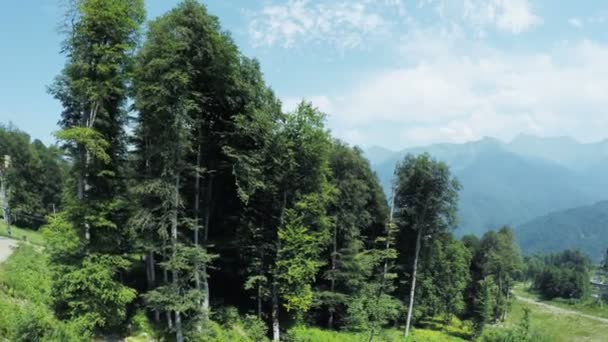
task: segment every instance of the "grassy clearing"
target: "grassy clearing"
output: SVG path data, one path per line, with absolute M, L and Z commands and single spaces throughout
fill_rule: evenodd
M 375 336 L 373 341 L 382 342 L 459 342 L 470 340 L 462 337 L 469 335 L 470 331 L 468 326 L 456 320 L 448 326 L 440 325 L 436 320 L 427 321 L 422 324 L 426 328 L 413 329 L 411 336 L 406 339 L 403 335 L 403 330 L 390 329 L 384 330 Z M 298 342 L 314 342 L 318 341 L 329 342 L 364 342 L 368 341 L 369 335 L 366 333 L 330 331 L 312 327 L 301 327 L 292 328 L 289 332 L 289 341 Z
M 41 232 L 28 229 L 19 228 L 11 225 L 11 233 L 10 238 L 17 240 L 29 242 L 36 245 L 44 245 L 44 240 L 43 236 Z M 7 225 L 2 222 L 0 224 L 0 236 L 9 237 L 8 232 Z
M 297 342 L 315 342 L 319 341 L 330 342 L 361 342 L 368 341 L 368 334 L 364 333 L 347 332 L 343 332 L 324 330 L 318 328 L 308 327 L 297 327 L 290 330 L 289 335 L 290 341 Z M 414 329 L 412 335 L 407 340 L 403 335 L 402 331 L 392 329 L 383 331 L 373 339 L 373 341 L 392 342 L 459 342 L 467 340 L 452 336 L 440 331 L 421 329 Z
M 608 306 L 591 298 L 584 300 L 570 300 L 557 298 L 550 300 L 544 300 L 534 293 L 528 290 L 529 286 L 528 284 L 518 283 L 513 289 L 513 293 L 518 296 L 532 299 L 544 303 L 569 310 L 577 311 L 586 314 L 604 318 L 608 318 Z
M 574 315 L 557 314 L 537 305 L 524 303 L 516 300 L 509 315 L 508 315 L 506 324 L 518 324 L 522 320 L 524 313 L 524 308 L 528 307 L 530 311 L 531 328 L 548 337 L 550 341 L 561 342 L 606 341 L 606 336 L 608 336 L 608 325 L 594 320 Z

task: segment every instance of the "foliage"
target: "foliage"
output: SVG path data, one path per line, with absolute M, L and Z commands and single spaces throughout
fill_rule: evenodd
M 0 266 L 0 338 L 12 341 L 81 341 L 89 336 L 88 323 L 81 321 L 59 321 L 54 315 L 49 305 L 52 301 L 51 292 L 51 281 L 50 274 L 45 256 L 30 246 L 22 245 L 16 249 L 14 253 L 5 263 Z
M 548 255 L 541 257 L 538 256 L 527 258 L 527 275 L 532 282 L 532 288 L 546 299 L 552 299 L 558 297 L 568 299 L 581 299 L 588 295 L 590 290 L 589 285 L 591 263 L 588 257 L 576 250 L 566 250 L 560 253 Z
M 282 285 L 281 290 L 282 296 L 285 301 L 284 306 L 287 311 L 306 311 L 311 307 L 313 294 L 311 284 L 314 279 L 320 264 L 318 260 L 318 243 L 310 233 L 306 227 L 302 226 L 301 220 L 293 216 L 297 215 L 291 211 L 287 211 L 285 215 L 286 226 L 278 232 L 281 248 L 278 253 L 278 260 L 276 264 L 278 276 L 278 279 Z
M 369 332 L 372 336 L 378 332 L 390 322 L 395 320 L 403 310 L 403 304 L 395 298 L 385 293 L 382 288 L 383 284 L 376 282 L 363 286 L 361 290 L 353 296 L 348 304 L 348 327 L 356 331 Z
M 41 313 L 16 325 L 30 332 L 28 340 L 44 336 L 58 319 L 49 312 L 50 305 L 68 331 L 92 331 L 99 334 L 122 332 L 140 333 L 135 339 L 157 334 L 173 341 L 266 341 L 271 326 L 274 341 L 291 326 L 288 338 L 297 340 L 403 340 L 397 331 L 385 329 L 397 323 L 409 299 L 407 326 L 415 312 L 414 340 L 460 340 L 453 336 L 470 337 L 471 323 L 462 323 L 459 318 L 473 319 L 479 327 L 504 318 L 510 302 L 510 288 L 520 269 L 519 253 L 509 229 L 489 233 L 480 240 L 457 241 L 453 238 L 460 187 L 447 165 L 426 155 L 407 155 L 396 169 L 391 211 L 375 174 L 359 149 L 333 139 L 325 124 L 325 114 L 304 100 L 291 112 L 285 114 L 271 89 L 266 86 L 258 62 L 243 56 L 217 19 L 195 0 L 184 0 L 172 10 L 150 22 L 143 44 L 138 43 L 144 13 L 142 0 L 79 0 L 72 2 L 65 45 L 66 66 L 49 91 L 64 105 L 59 136 L 71 168 L 61 213 L 51 216 L 43 232 L 46 243 L 42 262 L 48 264 L 38 287 L 8 288 L 16 293 L 41 293 Z M 135 125 L 129 137 L 125 129 L 131 108 Z M 324 324 L 331 330 L 323 331 L 299 324 Z M 351 329 L 342 334 L 330 329 Z
M 523 267 L 522 260 L 517 247 L 514 243 L 512 230 L 506 226 L 499 230 L 487 232 L 479 241 L 469 238 L 465 239 L 466 244 L 473 256 L 470 268 L 472 281 L 467 290 L 467 315 L 473 319 L 476 323 L 478 331 L 482 329 L 484 324 L 497 321 L 503 321 L 512 302 L 511 292 L 514 282 L 520 275 Z
M 469 284 L 470 280 L 469 267 L 471 260 L 471 256 L 469 250 L 459 241 L 453 239 L 450 235 L 437 239 L 428 248 L 426 252 L 428 256 L 424 258 L 423 263 L 419 292 L 420 298 L 418 311 L 425 316 L 430 317 L 441 314 L 443 315 L 446 322 L 450 321 L 452 316 L 462 314 L 465 308 L 464 295 L 465 287 Z
M 36 252 L 34 248 L 27 245 L 22 245 L 17 248 L 12 256 L 1 266 L 0 279 L 0 287 L 3 293 L 7 293 L 14 297 L 26 299 L 34 303 L 46 305 L 50 305 L 52 301 L 51 292 L 51 274 L 48 268 L 48 261 L 43 254 Z
M 90 254 L 82 258 L 83 247 L 72 225 L 66 221 L 63 216 L 52 217 L 50 223 L 43 229 L 47 243 L 45 251 L 48 255 L 51 262 L 50 266 L 53 282 L 53 297 L 55 306 L 60 314 L 73 319 L 82 319 L 92 326 L 100 327 L 107 326 L 113 327 L 119 325 L 126 317 L 126 304 L 130 303 L 135 297 L 135 291 L 116 281 L 117 275 L 128 268 L 128 262 L 123 257 L 99 254 Z
M 395 170 L 395 192 L 394 204 L 397 218 L 396 223 L 399 230 L 398 244 L 397 248 L 401 254 L 399 262 L 402 270 L 409 269 L 408 265 L 412 265 L 409 284 L 410 290 L 406 324 L 406 335 L 408 335 L 414 310 L 418 263 L 423 240 L 434 240 L 449 232 L 455 227 L 459 185 L 458 181 L 453 178 L 447 165 L 431 158 L 427 153 L 418 156 L 408 155 L 397 166 Z M 412 236 L 415 242 L 413 253 L 407 253 L 409 240 Z M 413 261 L 409 258 L 413 257 Z
M 240 316 L 238 312 L 235 308 L 228 307 L 214 314 L 215 320 L 207 322 L 203 328 L 203 333 L 192 332 L 190 337 L 192 341 L 211 342 L 225 342 L 229 341 L 244 342 L 261 342 L 268 341 L 267 336 L 267 329 L 264 323 L 255 317 L 250 315 Z
M 8 170 L 0 172 L 5 172 L 8 200 L 10 204 L 12 223 L 32 228 L 37 228 L 44 224 L 46 216 L 62 208 L 62 192 L 67 174 L 67 164 L 62 158 L 60 150 L 55 146 L 46 146 L 38 140 L 31 140 L 28 135 L 9 124 L 5 126 L 0 125 L 0 157 L 4 165 L 4 155 L 11 156 L 11 162 Z
M 368 337 L 365 333 L 325 330 L 313 327 L 297 326 L 288 331 L 287 337 L 286 341 L 293 342 L 315 342 L 319 341 L 328 342 L 354 342 L 369 341 Z M 428 342 L 461 342 L 466 340 L 457 337 L 451 336 L 440 331 L 421 329 L 416 329 L 410 337 L 405 341 Z M 397 330 L 387 329 L 380 332 L 374 341 L 383 342 L 391 342 L 404 341 L 403 336 L 403 332 Z
M 608 201 L 600 201 L 594 204 L 581 206 L 582 204 L 573 205 L 567 209 L 557 210 L 524 223 L 517 227 L 516 234 L 519 245 L 526 254 L 547 254 L 558 253 L 564 250 L 575 248 L 586 252 L 595 263 L 600 262 L 604 256 L 608 240 L 604 223 L 608 220 Z M 594 184 L 593 188 L 598 187 Z
M 530 309 L 524 307 L 523 316 L 518 325 L 512 326 L 495 327 L 486 329 L 478 339 L 481 342 L 547 342 L 552 340 L 549 337 L 531 328 L 530 315 Z

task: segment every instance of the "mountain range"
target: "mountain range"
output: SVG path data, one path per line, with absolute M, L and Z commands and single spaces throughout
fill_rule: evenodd
M 540 240 L 521 241 L 523 237 L 539 236 L 529 233 L 538 222 L 543 222 L 543 229 L 547 235 L 553 233 L 541 219 L 550 213 L 560 218 L 573 212 L 558 213 L 561 211 L 579 207 L 588 208 L 580 210 L 599 210 L 603 205 L 593 206 L 597 202 L 608 200 L 608 140 L 592 143 L 581 143 L 569 137 L 543 138 L 530 135 L 519 135 L 508 143 L 492 138 L 459 144 L 445 143 L 393 151 L 379 147 L 365 148 L 365 153 L 380 179 L 386 193 L 390 196 L 390 186 L 395 165 L 406 155 L 427 152 L 435 158 L 447 163 L 462 185 L 459 203 L 459 225 L 456 235 L 474 234 L 481 235 L 486 231 L 506 225 L 515 227 L 517 236 L 520 227 L 523 235 L 519 238 L 524 251 L 548 251 L 545 247 L 534 247 Z M 604 234 L 608 239 L 608 228 Z

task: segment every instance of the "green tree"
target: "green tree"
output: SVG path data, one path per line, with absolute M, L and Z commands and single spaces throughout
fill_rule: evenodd
M 466 287 L 470 281 L 469 267 L 471 259 L 471 255 L 468 249 L 459 241 L 453 239 L 449 234 L 443 237 L 437 238 L 427 250 L 422 261 L 423 269 L 420 276 L 422 280 L 418 294 L 420 298 L 418 306 L 422 308 L 424 314 L 430 316 L 443 315 L 446 323 L 455 315 L 461 314 L 465 308 L 464 296 Z
M 12 160 L 7 170 L 2 170 L 4 182 L 3 187 L 5 189 L 13 223 L 27 228 L 37 228 L 46 223 L 46 216 L 53 213 L 53 209 L 60 210 L 62 206 L 62 193 L 66 175 L 67 164 L 62 158 L 61 150 L 54 146 L 46 146 L 38 140 L 31 140 L 28 135 L 9 124 L 5 126 L 0 125 L 0 154 L 4 165 L 4 156 L 9 156 Z M 0 207 L 4 207 L 1 202 Z
M 359 292 L 370 278 L 370 272 L 362 255 L 366 248 L 371 246 L 374 237 L 366 234 L 374 233 L 386 223 L 388 210 L 384 195 L 374 173 L 358 148 L 352 148 L 337 140 L 332 149 L 330 157 L 330 165 L 332 172 L 330 180 L 336 189 L 334 199 L 329 203 L 328 212 L 334 222 L 332 229 L 330 247 L 324 253 L 324 258 L 328 263 L 322 270 L 323 276 L 317 283 L 316 295 L 318 304 L 327 308 L 327 324 L 330 329 L 344 317 L 346 309 L 351 300 L 351 296 Z
M 73 178 L 70 182 L 66 206 L 67 220 L 75 231 L 71 236 L 78 236 L 78 243 L 69 245 L 74 248 L 68 251 L 71 258 L 52 255 L 55 282 L 56 306 L 61 314 L 71 317 L 89 317 L 94 327 L 108 327 L 122 323 L 126 316 L 126 305 L 135 298 L 134 292 L 119 281 L 119 275 L 129 266 L 124 254 L 131 248 L 126 225 L 129 208 L 125 197 L 126 189 L 125 173 L 126 143 L 124 127 L 127 117 L 126 102 L 133 52 L 138 42 L 139 28 L 144 19 L 143 1 L 139 0 L 83 0 L 73 2 L 68 21 L 67 36 L 63 49 L 69 60 L 49 91 L 63 104 L 61 124 L 62 128 L 56 135 L 61 139 L 71 161 Z M 67 235 L 69 229 L 59 230 Z M 49 251 L 61 249 L 50 246 Z
M 528 261 L 531 269 L 532 288 L 539 292 L 540 295 L 548 299 L 559 297 L 569 299 L 575 298 L 579 299 L 583 298 L 589 294 L 589 285 L 591 262 L 588 257 L 579 251 L 573 250 L 566 250 L 559 253 L 546 256 Z M 531 262 L 538 261 L 540 265 Z
M 482 271 L 485 276 L 492 276 L 499 290 L 499 296 L 497 299 L 497 305 L 494 318 L 504 320 L 510 306 L 511 300 L 510 295 L 513 282 L 522 267 L 521 258 L 517 247 L 514 242 L 513 233 L 511 229 L 507 227 L 503 227 L 497 232 L 490 232 L 485 234 L 481 241 L 481 246 L 482 260 L 481 267 Z
M 468 238 L 464 241 L 473 256 L 470 268 L 472 281 L 466 292 L 467 308 L 468 314 L 476 322 L 478 330 L 482 329 L 485 323 L 505 319 L 511 303 L 510 293 L 513 282 L 519 275 L 522 269 L 522 263 L 518 248 L 514 243 L 513 234 L 510 228 L 504 227 L 497 231 L 489 231 L 479 240 Z M 489 309 L 492 313 L 491 317 L 486 316 Z M 491 294 L 495 298 L 490 298 Z M 491 308 L 488 303 L 492 304 Z
M 335 191 L 329 182 L 329 157 L 331 142 L 324 126 L 324 115 L 307 103 L 302 102 L 293 113 L 284 115 L 272 110 L 257 113 L 267 119 L 258 121 L 253 127 L 274 127 L 270 130 L 263 129 L 262 149 L 249 156 L 260 160 L 250 165 L 259 165 L 254 170 L 250 170 L 240 178 L 247 181 L 240 183 L 248 196 L 239 243 L 244 249 L 246 272 L 245 289 L 255 291 L 258 315 L 261 316 L 262 302 L 269 300 L 273 340 L 280 340 L 280 315 L 282 308 L 297 318 L 310 309 L 313 301 L 312 286 L 322 264 L 321 252 L 327 247 L 332 220 L 327 214 L 327 207 Z
M 410 326 L 413 309 L 419 258 L 423 236 L 426 241 L 431 241 L 455 226 L 458 192 L 461 185 L 451 176 L 448 166 L 431 158 L 427 153 L 417 156 L 408 155 L 397 166 L 395 172 L 396 185 L 395 196 L 395 208 L 397 216 L 397 225 L 401 231 L 410 231 L 415 233 L 416 241 L 410 286 L 409 302 L 406 322 L 405 335 L 409 335 Z

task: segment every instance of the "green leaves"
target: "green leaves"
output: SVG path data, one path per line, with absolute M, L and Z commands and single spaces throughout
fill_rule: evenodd
M 90 155 L 107 165 L 110 161 L 110 157 L 107 151 L 110 145 L 104 136 L 100 132 L 88 127 L 70 127 L 55 133 L 56 138 L 65 142 L 79 146 L 83 146 Z
M 126 306 L 136 298 L 136 291 L 125 286 L 115 280 L 116 275 L 120 272 L 125 270 L 129 264 L 124 258 L 118 256 L 100 255 L 89 255 L 84 258 L 81 264 L 55 269 L 55 294 L 56 298 L 67 305 L 65 314 L 70 318 L 85 317 L 92 326 L 103 327 L 107 326 L 114 327 L 122 323 L 126 316 Z
M 278 252 L 276 266 L 278 279 L 281 285 L 281 291 L 283 299 L 285 300 L 284 307 L 289 311 L 295 310 L 305 312 L 311 307 L 313 298 L 312 285 L 318 270 L 322 264 L 318 260 L 320 247 L 318 239 L 311 233 L 307 227 L 302 226 L 302 218 L 298 216 L 293 210 L 288 210 L 285 214 L 285 227 L 280 229 L 278 232 L 279 243 L 281 247 Z

